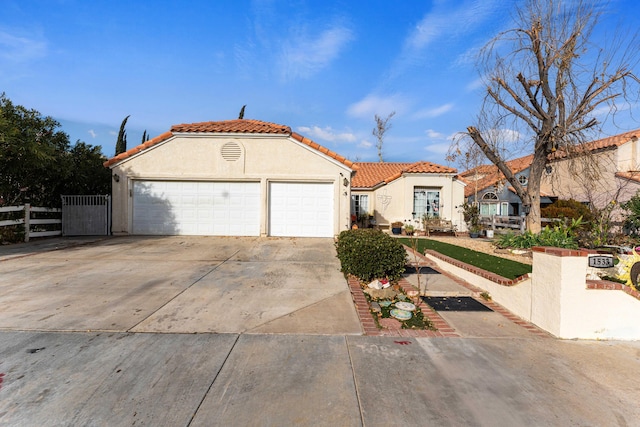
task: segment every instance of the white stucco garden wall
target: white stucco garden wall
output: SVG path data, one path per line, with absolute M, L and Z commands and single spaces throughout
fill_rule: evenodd
M 530 278 L 513 285 L 505 286 L 478 275 L 464 268 L 456 266 L 428 253 L 425 256 L 437 265 L 438 269 L 454 275 L 489 293 L 493 300 L 521 318 L 532 323 L 558 337 L 565 339 L 597 339 L 640 340 L 640 299 L 619 289 L 589 289 L 586 282 L 587 262 L 587 252 L 554 248 L 537 248 L 533 253 L 533 271 Z

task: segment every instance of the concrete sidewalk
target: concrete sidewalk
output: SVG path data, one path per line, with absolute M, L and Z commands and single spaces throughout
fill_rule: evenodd
M 14 426 L 90 425 L 95 426 L 151 425 L 156 426 L 253 426 L 282 425 L 313 426 L 466 425 L 473 426 L 637 425 L 640 409 L 637 403 L 637 380 L 640 376 L 640 343 L 563 341 L 516 338 L 446 339 L 302 335 L 0 332 L 0 424 Z

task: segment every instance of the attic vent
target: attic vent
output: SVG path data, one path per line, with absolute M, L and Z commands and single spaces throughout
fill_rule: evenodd
M 223 158 L 227 161 L 237 161 L 241 157 L 242 153 L 242 149 L 238 143 L 232 142 L 228 142 L 222 146 L 221 150 L 221 154 Z

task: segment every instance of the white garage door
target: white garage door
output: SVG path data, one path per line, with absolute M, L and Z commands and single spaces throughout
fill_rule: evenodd
M 133 234 L 158 235 L 204 235 L 227 236 L 260 236 L 260 183 L 222 182 L 156 181 L 134 181 L 133 190 Z
M 270 221 L 270 236 L 317 237 L 334 237 L 334 184 L 326 183 L 271 183 L 269 187 L 270 191 Z

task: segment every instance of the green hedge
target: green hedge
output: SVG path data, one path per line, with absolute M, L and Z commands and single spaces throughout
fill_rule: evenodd
M 381 278 L 387 278 L 391 281 L 396 281 L 402 277 L 407 263 L 407 254 L 402 244 L 396 239 L 380 231 L 372 229 L 356 229 L 341 232 L 336 243 L 337 255 L 341 262 L 343 273 L 352 275 L 365 282 Z

